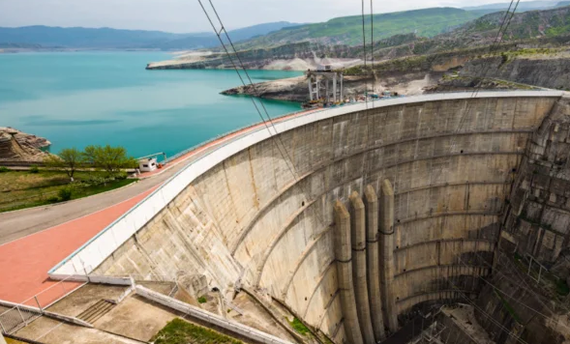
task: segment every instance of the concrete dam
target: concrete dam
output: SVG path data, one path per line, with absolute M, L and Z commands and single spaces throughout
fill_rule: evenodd
M 530 190 L 534 177 L 552 175 L 546 164 L 550 161 L 563 171 L 568 153 L 568 128 L 570 109 L 562 91 L 514 91 L 432 95 L 384 100 L 310 112 L 284 118 L 271 125 L 229 136 L 223 147 L 208 150 L 133 209 L 49 272 L 55 278 L 72 275 L 131 276 L 136 280 L 175 281 L 184 275 L 207 284 L 209 290 L 218 290 L 229 303 L 242 290 L 252 291 L 289 309 L 300 320 L 335 343 L 376 343 L 399 331 L 419 306 L 476 299 L 484 286 L 482 278 L 492 274 L 501 240 L 545 262 L 555 262 L 568 241 L 565 204 L 550 212 L 550 226 L 530 227 L 516 218 L 539 196 Z M 549 204 L 545 204 L 526 214 L 529 218 Z M 537 172 L 530 166 L 538 161 L 543 169 Z

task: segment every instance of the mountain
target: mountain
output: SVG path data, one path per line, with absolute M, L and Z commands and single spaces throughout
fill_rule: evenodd
M 555 7 L 560 8 L 558 7 L 563 7 L 570 6 L 570 1 L 562 1 L 558 3 Z
M 478 54 L 484 54 L 495 41 L 505 12 L 498 12 L 489 14 L 461 26 L 449 32 L 432 37 L 422 37 L 413 33 L 395 35 L 387 38 L 374 40 L 374 58 L 376 62 L 408 57 L 421 57 L 429 54 L 446 53 L 458 54 L 464 49 L 479 49 Z M 292 69 L 303 70 L 328 61 L 337 68 L 360 63 L 363 56 L 361 45 L 328 44 L 317 41 L 303 41 L 265 47 L 243 48 L 252 41 L 246 41 L 241 44 L 240 58 L 248 69 Z M 501 39 L 501 45 L 493 48 L 494 53 L 516 50 L 520 47 L 538 48 L 547 47 L 562 47 L 568 45 L 570 33 L 570 6 L 547 10 L 518 13 L 514 15 L 506 32 Z M 200 56 L 182 56 L 177 59 L 148 65 L 147 69 L 182 69 L 231 68 L 232 64 L 224 52 L 220 51 Z M 284 31 L 297 29 L 293 27 L 270 34 L 268 36 Z
M 459 26 L 477 18 L 484 14 L 476 11 L 468 11 L 460 9 L 444 7 L 445 8 L 432 8 L 374 15 L 374 40 L 390 37 L 396 34 L 415 33 L 420 36 L 431 37 Z M 268 47 L 291 43 L 306 41 L 328 44 L 336 44 L 357 45 L 362 43 L 362 16 L 349 16 L 345 17 L 335 18 L 323 23 L 308 24 L 288 27 L 261 37 L 254 38 L 240 44 L 240 48 Z M 365 30 L 369 40 L 371 31 L 370 16 L 367 16 Z
M 213 47 L 218 45 L 217 37 L 212 33 L 177 34 L 157 31 L 125 30 L 106 28 L 83 28 L 79 27 L 69 28 L 38 26 L 30 26 L 17 28 L 0 28 L 0 44 L 8 46 L 35 46 L 39 45 L 43 47 L 105 49 L 189 49 L 205 47 Z M 248 39 L 256 36 L 263 35 L 282 28 L 298 24 L 286 22 L 278 22 L 274 23 L 267 23 L 230 31 L 231 37 L 235 37 L 236 41 Z
M 199 48 L 205 48 L 218 46 L 219 42 L 217 37 L 212 34 L 207 34 L 200 37 L 193 36 L 175 39 L 156 44 L 152 47 L 164 50 L 182 49 Z M 232 41 L 237 42 L 260 36 L 285 28 L 298 25 L 293 23 L 285 22 L 276 22 L 270 23 L 261 24 L 234 30 L 228 32 Z
M 559 6 L 560 1 L 528 1 L 524 2 L 520 2 L 517 8 L 517 12 L 522 12 L 536 10 L 542 10 L 554 8 Z M 504 11 L 509 8 L 510 2 L 506 2 L 502 3 L 496 3 L 477 6 L 464 7 L 463 10 L 474 11 L 491 11 L 495 12 L 498 11 Z
M 560 7 L 547 10 L 537 11 L 531 11 L 515 14 L 510 24 L 506 33 L 502 36 L 502 41 L 520 40 L 543 37 L 552 37 L 562 35 L 570 34 L 570 7 Z M 464 40 L 467 38 L 475 38 L 481 40 L 494 40 L 501 25 L 504 16 L 504 12 L 498 12 L 484 16 L 465 25 L 454 32 L 452 36 L 459 37 Z

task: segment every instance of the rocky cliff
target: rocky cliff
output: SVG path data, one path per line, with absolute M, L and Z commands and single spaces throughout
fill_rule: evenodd
M 565 58 L 568 52 L 558 49 L 523 49 L 516 51 L 498 50 L 489 55 L 487 47 L 481 47 L 455 52 L 445 52 L 421 56 L 394 59 L 377 63 L 370 67 L 357 66 L 345 69 L 345 94 L 351 96 L 362 94 L 367 89 L 379 92 L 387 90 L 405 95 L 415 95 L 424 93 L 466 91 L 470 91 L 475 88 L 490 89 L 529 89 L 535 87 L 558 88 L 570 75 L 565 69 L 570 67 L 570 59 Z M 240 94 L 249 94 L 257 97 L 302 102 L 308 100 L 307 80 L 303 77 L 273 81 L 238 87 L 222 92 L 227 95 Z
M 22 132 L 16 129 L 8 127 L 0 127 L 0 164 L 3 162 L 13 162 L 17 161 L 32 162 L 40 162 L 49 154 L 43 151 L 48 148 L 51 144 L 47 139 Z

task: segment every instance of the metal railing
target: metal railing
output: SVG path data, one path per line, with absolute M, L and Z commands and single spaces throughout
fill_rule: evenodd
M 44 310 L 86 283 L 72 281 L 72 275 L 65 279 L 55 283 L 39 293 L 29 298 L 18 304 L 13 304 L 9 302 L 4 302 L 0 301 L 0 331 L 6 334 L 12 334 L 29 324 L 43 314 Z
M 0 309 L 5 309 L 0 315 L 0 329 L 2 333 L 7 334 L 11 334 L 22 328 L 26 326 L 41 315 L 19 305 L 11 308 L 6 309 L 6 307 L 0 306 Z

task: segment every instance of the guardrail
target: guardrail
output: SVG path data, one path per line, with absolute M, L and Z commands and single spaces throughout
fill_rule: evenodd
M 50 287 L 18 304 L 0 300 L 0 307 L 4 309 L 0 314 L 0 331 L 7 334 L 11 334 L 23 327 L 27 325 L 40 316 L 45 313 L 45 309 L 78 288 L 85 284 L 85 282 L 81 283 L 76 281 L 72 275 L 55 283 Z
M 155 216 L 195 179 L 221 162 L 248 147 L 272 137 L 275 132 L 282 133 L 295 128 L 315 122 L 358 111 L 364 111 L 374 108 L 447 100 L 463 100 L 472 98 L 471 92 L 465 93 L 436 94 L 390 99 L 365 103 L 357 103 L 346 106 L 324 109 L 278 119 L 269 132 L 264 126 L 260 126 L 222 142 L 211 151 L 203 155 L 199 155 L 157 189 L 68 257 L 49 271 L 50 276 L 58 275 L 89 274 L 118 248 Z M 480 92 L 476 98 L 490 98 L 544 97 L 561 98 L 565 93 L 561 91 L 504 91 L 500 92 Z

